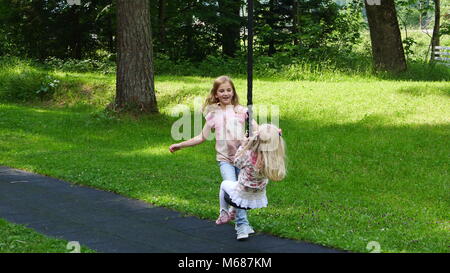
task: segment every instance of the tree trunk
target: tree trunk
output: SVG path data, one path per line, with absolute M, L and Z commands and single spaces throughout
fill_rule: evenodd
M 158 112 L 154 86 L 153 55 L 150 19 L 150 9 L 148 0 L 117 0 L 117 73 L 116 90 L 115 109 L 119 111 L 142 112 Z
M 406 63 L 397 16 L 395 7 L 394 0 L 383 0 L 380 5 L 370 5 L 364 0 L 367 13 L 367 17 L 369 25 L 371 40 L 373 57 L 375 69 L 379 71 L 383 70 L 393 72 L 398 72 L 406 70 Z
M 240 30 L 240 16 L 241 0 L 218 0 L 220 15 L 219 30 L 221 37 L 222 50 L 224 54 L 229 56 L 234 57 L 236 52 L 239 48 Z M 227 23 L 223 23 L 224 20 Z
M 435 54 L 434 55 L 435 50 L 436 52 L 435 47 L 440 45 L 440 35 L 439 31 L 440 27 L 440 0 L 434 0 L 435 8 L 435 20 L 431 42 L 431 60 L 433 63 Z

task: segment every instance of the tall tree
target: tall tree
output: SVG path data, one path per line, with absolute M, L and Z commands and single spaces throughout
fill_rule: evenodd
M 153 53 L 150 20 L 149 0 L 117 0 L 117 73 L 116 90 L 115 109 L 121 111 L 158 112 L 154 86 Z
M 382 0 L 379 5 L 374 3 L 374 1 L 370 1 L 370 3 L 366 0 L 365 4 L 370 32 L 374 65 L 376 70 L 384 70 L 394 72 L 398 72 L 406 70 L 406 61 L 396 12 L 394 0 Z

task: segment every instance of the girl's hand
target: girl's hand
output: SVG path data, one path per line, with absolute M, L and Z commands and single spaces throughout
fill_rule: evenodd
M 170 152 L 173 153 L 176 151 L 181 149 L 181 146 L 178 144 L 174 144 L 170 146 L 169 149 Z

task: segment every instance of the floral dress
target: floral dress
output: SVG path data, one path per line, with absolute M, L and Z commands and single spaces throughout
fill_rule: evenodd
M 250 151 L 246 151 L 239 156 L 235 158 L 234 164 L 236 167 L 241 169 L 238 178 L 238 182 L 233 191 L 229 194 L 232 201 L 240 207 L 253 209 L 258 208 L 266 207 L 268 203 L 266 193 L 266 187 L 268 183 L 268 179 L 262 175 L 256 166 L 257 154 Z M 241 146 L 236 153 L 239 154 L 243 147 Z

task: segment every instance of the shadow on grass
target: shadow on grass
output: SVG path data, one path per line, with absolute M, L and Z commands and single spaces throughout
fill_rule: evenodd
M 408 63 L 408 70 L 400 73 L 377 73 L 376 77 L 383 80 L 393 80 L 400 81 L 398 80 L 411 81 L 421 81 L 425 82 L 436 81 L 450 81 L 450 68 L 443 65 L 431 65 L 427 63 L 419 62 Z
M 409 95 L 421 97 L 429 95 L 437 95 L 450 96 L 450 83 L 446 86 L 430 86 L 426 85 L 410 87 L 405 87 L 398 90 L 399 93 L 409 94 Z

